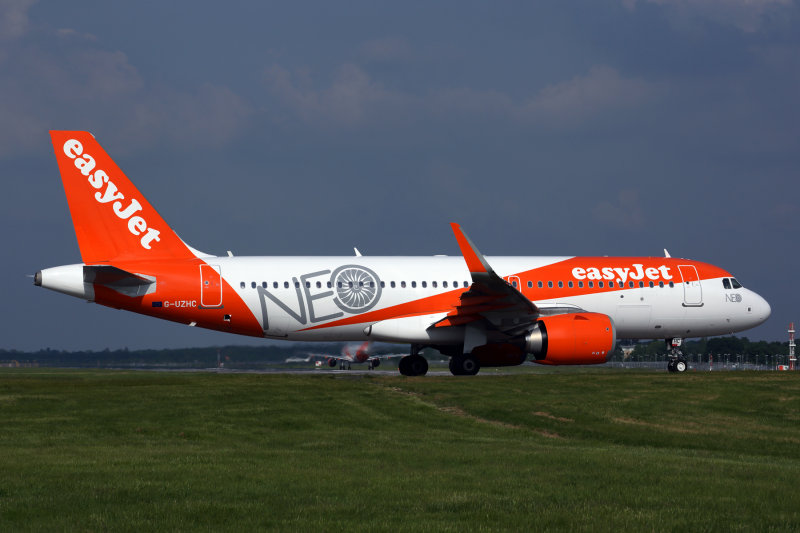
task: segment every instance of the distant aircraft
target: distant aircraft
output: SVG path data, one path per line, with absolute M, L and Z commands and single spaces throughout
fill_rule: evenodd
M 34 284 L 107 306 L 195 326 L 243 335 L 302 341 L 379 341 L 411 344 L 410 353 L 400 360 L 399 371 L 406 376 L 425 375 L 429 365 L 419 351 L 428 346 L 449 357 L 453 375 L 475 375 L 481 367 L 519 365 L 529 357 L 537 363 L 552 365 L 598 364 L 607 361 L 617 339 L 663 339 L 674 348 L 667 369 L 681 373 L 688 365 L 679 350 L 681 338 L 729 334 L 759 325 L 768 318 L 772 309 L 761 296 L 743 287 L 728 271 L 700 261 L 662 257 L 492 257 L 490 263 L 456 223 L 451 225 L 462 255 L 458 257 L 232 257 L 220 257 L 200 252 L 182 241 L 87 131 L 51 131 L 51 135 L 83 262 L 44 269 L 35 274 Z
M 386 359 L 398 357 L 402 357 L 402 354 L 371 354 L 372 344 L 369 340 L 357 345 L 353 345 L 347 344 L 343 347 L 340 356 L 335 356 L 324 354 L 319 354 L 313 353 L 308 355 L 310 360 L 323 360 L 329 367 L 334 368 L 338 365 L 340 370 L 350 370 L 353 363 L 360 364 L 367 363 L 369 371 L 379 366 L 382 359 Z

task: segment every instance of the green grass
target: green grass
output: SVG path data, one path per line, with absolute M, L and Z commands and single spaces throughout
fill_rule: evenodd
M 453 531 L 493 530 L 642 531 L 787 531 L 800 529 L 800 378 L 786 373 L 667 373 L 596 371 L 455 378 L 449 376 L 417 378 L 338 374 L 269 375 L 4 369 L 0 374 L 0 531 L 196 530 Z

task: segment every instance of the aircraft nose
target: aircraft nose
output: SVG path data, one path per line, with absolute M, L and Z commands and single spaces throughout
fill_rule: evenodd
M 771 306 L 764 298 L 757 294 L 753 292 L 753 300 L 754 300 L 752 305 L 754 318 L 759 322 L 756 323 L 760 324 L 764 322 L 768 319 L 771 314 Z

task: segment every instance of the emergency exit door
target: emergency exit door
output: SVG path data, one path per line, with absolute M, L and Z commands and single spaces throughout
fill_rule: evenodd
M 679 265 L 678 267 L 683 281 L 684 297 L 684 306 L 703 306 L 702 295 L 702 289 L 700 279 L 694 265 Z
M 222 284 L 220 267 L 216 265 L 201 264 L 200 266 L 201 280 L 201 306 L 205 308 L 215 308 L 222 307 Z

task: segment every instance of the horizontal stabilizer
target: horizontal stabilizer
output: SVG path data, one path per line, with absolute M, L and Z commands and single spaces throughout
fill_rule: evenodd
M 96 265 L 90 266 L 88 265 L 83 267 L 83 272 L 84 282 L 90 284 L 103 286 L 130 297 L 136 297 L 145 295 L 155 291 L 156 281 L 154 277 L 140 275 L 126 271 L 110 265 Z

